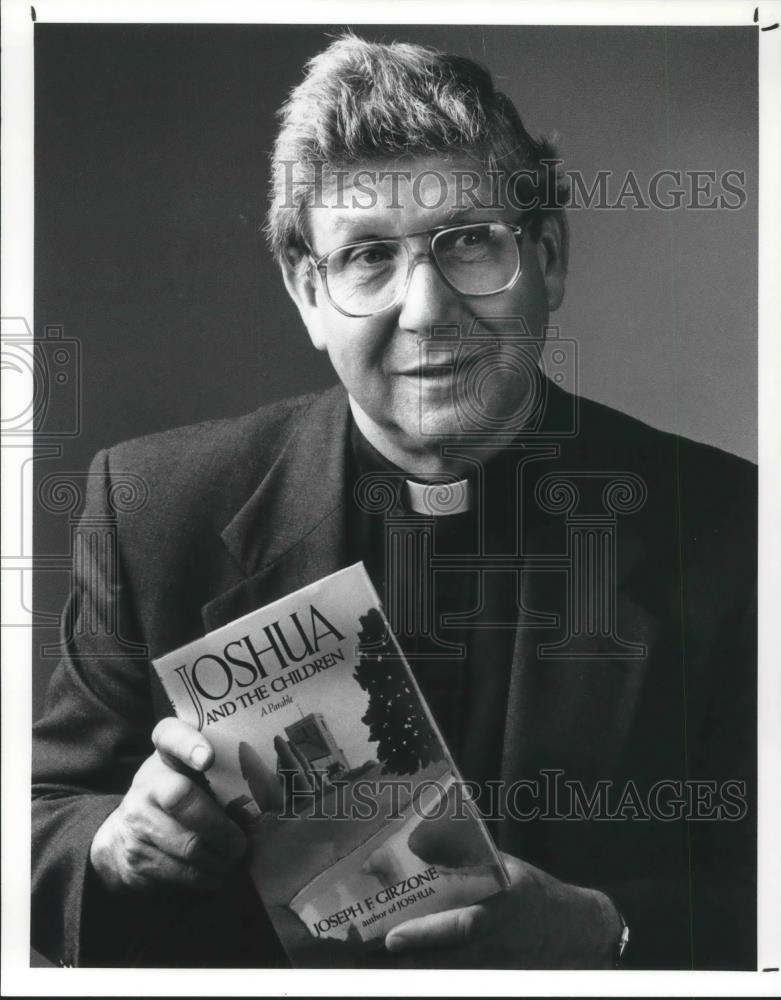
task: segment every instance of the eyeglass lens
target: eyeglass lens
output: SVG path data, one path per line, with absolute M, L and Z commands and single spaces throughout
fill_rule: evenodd
M 365 315 L 381 311 L 396 302 L 403 290 L 410 264 L 410 252 L 406 243 L 400 240 L 368 241 L 337 249 L 328 256 L 326 276 L 328 292 L 334 304 L 350 314 Z M 517 273 L 519 262 L 518 246 L 513 229 L 495 222 L 448 229 L 436 234 L 432 242 L 432 255 L 443 277 L 461 294 L 486 295 L 506 287 Z

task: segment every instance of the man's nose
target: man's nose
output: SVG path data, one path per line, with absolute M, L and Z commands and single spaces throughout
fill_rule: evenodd
M 423 336 L 430 336 L 432 326 L 457 324 L 460 314 L 460 306 L 458 294 L 446 284 L 431 258 L 425 254 L 418 254 L 414 260 L 405 295 L 402 300 L 398 323 L 401 329 Z

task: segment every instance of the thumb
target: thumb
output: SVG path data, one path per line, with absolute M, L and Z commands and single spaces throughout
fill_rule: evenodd
M 406 921 L 391 930 L 385 938 L 385 947 L 390 952 L 401 952 L 439 948 L 463 947 L 472 943 L 485 921 L 486 911 L 482 905 L 475 905 L 446 911 Z

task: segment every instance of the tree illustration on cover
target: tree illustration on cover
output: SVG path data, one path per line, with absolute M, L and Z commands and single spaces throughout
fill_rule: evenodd
M 246 742 L 242 741 L 239 745 L 238 754 L 241 774 L 249 786 L 250 792 L 261 812 L 282 808 L 283 802 L 283 794 L 278 778 L 264 763 L 256 751 Z
M 360 659 L 353 676 L 369 695 L 369 706 L 361 721 L 370 729 L 370 741 L 378 743 L 377 758 L 383 764 L 382 773 L 413 774 L 423 767 L 444 759 L 443 748 L 420 704 L 403 663 L 396 658 L 396 649 L 389 643 L 384 641 L 386 633 L 384 620 L 376 608 L 371 608 L 366 615 L 360 617 L 361 630 L 358 635 L 361 652 Z

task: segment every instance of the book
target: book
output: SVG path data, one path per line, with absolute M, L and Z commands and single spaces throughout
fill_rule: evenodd
M 250 875 L 280 939 L 294 966 L 356 966 L 381 945 L 390 928 L 410 918 L 474 903 L 506 888 L 509 881 L 499 854 L 463 784 L 410 669 L 383 614 L 380 600 L 362 563 L 354 564 L 153 661 L 176 715 L 203 733 L 214 748 L 215 760 L 204 776 L 218 801 L 247 834 Z

